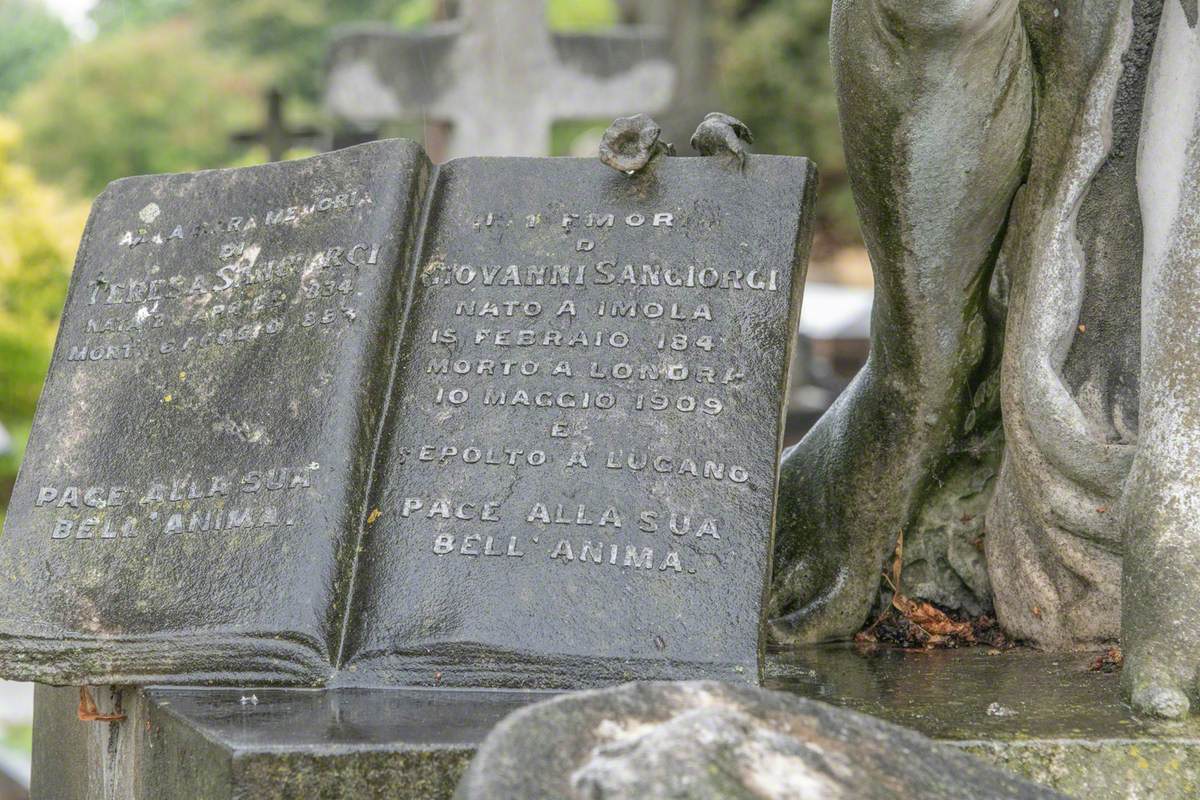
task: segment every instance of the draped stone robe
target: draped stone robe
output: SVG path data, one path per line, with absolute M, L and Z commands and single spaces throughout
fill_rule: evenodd
M 1126 686 L 1147 710 L 1177 716 L 1196 695 L 1200 648 L 1200 199 L 1197 187 L 1200 56 L 1194 0 L 836 0 L 833 23 L 833 54 L 849 166 L 877 281 L 870 360 L 858 378 L 804 441 L 785 456 L 772 611 L 774 635 L 781 640 L 810 641 L 848 636 L 862 624 L 877 593 L 878 577 L 901 532 L 924 560 L 943 564 L 910 592 L 942 601 L 962 596 L 993 604 L 1003 626 L 1016 637 L 1056 649 L 1124 637 L 1128 659 Z M 966 556 L 966 536 L 986 550 L 986 568 Z

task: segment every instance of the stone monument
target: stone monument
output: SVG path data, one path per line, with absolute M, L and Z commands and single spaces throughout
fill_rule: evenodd
M 549 156 L 551 124 L 560 119 L 610 118 L 634 109 L 652 113 L 665 107 L 673 96 L 676 79 L 667 36 L 660 27 L 622 26 L 600 33 L 552 33 L 546 25 L 544 0 L 461 0 L 457 17 L 408 32 L 377 24 L 343 29 L 331 47 L 327 63 L 325 106 L 336 121 L 371 136 L 383 123 L 398 120 L 448 122 L 450 129 L 446 152 L 432 153 L 434 160 L 478 155 Z
M 773 633 L 784 642 L 806 642 L 850 636 L 863 624 L 877 594 L 880 572 L 900 536 L 946 568 L 934 576 L 952 596 L 966 592 L 993 605 L 1009 633 L 1049 649 L 1123 640 L 1125 689 L 1141 712 L 1174 717 L 1198 699 L 1200 656 L 1200 427 L 1196 321 L 1199 198 L 1196 171 L 1200 49 L 1195 0 L 1116 0 L 1067 2 L 838 0 L 833 15 L 833 53 L 850 172 L 877 278 L 872 354 L 865 370 L 808 437 L 786 456 L 772 605 Z
M 283 92 L 277 87 L 271 87 L 265 94 L 266 114 L 261 128 L 237 132 L 230 138 L 239 145 L 261 145 L 266 149 L 269 161 L 273 162 L 283 160 L 290 149 L 294 147 L 307 147 L 322 150 L 327 144 L 325 133 L 315 126 L 293 126 L 288 124 L 285 118 L 285 98 Z
M 1009 633 L 1052 651 L 1123 639 L 1123 687 L 1137 714 L 1181 718 L 1200 697 L 1200 413 L 1198 395 L 1200 28 L 1195 0 L 935 0 L 838 0 L 833 13 L 834 58 L 852 178 L 877 276 L 872 357 L 853 385 L 778 467 L 781 401 L 806 252 L 813 174 L 806 161 L 743 154 L 751 135 L 718 116 L 696 142 L 726 151 L 714 159 L 673 159 L 648 118 L 622 119 L 605 140 L 603 166 L 578 160 L 464 159 L 437 168 L 411 143 L 383 142 L 292 164 L 118 182 L 98 201 L 83 244 L 52 369 L 0 552 L 0 671 L 53 684 L 209 683 L 327 687 L 317 694 L 284 689 L 99 689 L 81 716 L 102 722 L 78 736 L 114 796 L 145 798 L 162 786 L 204 786 L 205 796 L 324 791 L 337 768 L 366 788 L 439 793 L 483 730 L 541 689 L 604 686 L 626 679 L 717 677 L 735 684 L 757 683 L 771 523 L 776 523 L 770 633 L 792 646 L 853 635 L 865 622 L 900 536 L 928 567 L 919 578 L 944 597 L 994 607 Z M 866 747 L 843 774 L 779 731 L 812 714 L 811 740 L 840 724 L 828 711 L 797 702 L 756 712 L 747 687 L 712 689 L 701 714 L 679 713 L 696 689 L 637 687 L 601 697 L 599 716 L 629 712 L 623 727 L 556 711 L 586 707 L 595 695 L 570 698 L 511 717 L 459 791 L 468 799 L 505 771 L 485 764 L 523 737 L 519 725 L 541 713 L 539 733 L 585 734 L 541 778 L 601 797 L 687 790 L 651 775 L 676 739 L 703 746 L 686 763 L 740 780 L 879 774 L 889 752 Z M 1014 741 L 971 745 L 1049 779 L 1093 785 L 1059 769 L 1076 727 L 1032 744 L 1013 698 L 1050 672 L 1053 692 L 1097 700 L 1108 673 L 1033 652 L 1005 661 L 979 651 L 957 659 L 914 693 L 935 696 L 941 684 L 998 694 L 965 729 L 1004 726 Z M 894 659 L 799 647 L 773 656 L 766 680 L 870 710 L 914 687 L 889 671 Z M 1171 723 L 1183 738 L 1114 736 L 1081 748 L 1133 758 L 1130 773 L 1163 764 L 1179 797 L 1200 786 L 1193 722 Z M 82 770 L 50 771 L 62 759 L 52 744 L 73 698 L 71 689 L 40 689 L 42 775 L 76 797 Z M 361 771 L 368 758 L 399 741 L 409 767 Z M 411 739 L 436 736 L 441 766 L 430 777 Z M 470 25 L 413 55 L 457 53 Z M 906 713 L 923 724 L 959 713 L 948 702 Z M 925 743 L 899 733 L 893 744 L 920 764 Z M 778 772 L 743 767 L 777 756 L 804 762 Z M 1111 703 L 1101 713 L 1116 726 L 1140 724 Z M 203 765 L 180 757 L 202 741 Z M 1048 795 L 1015 782 L 1009 794 Z
M 0 674 L 61 685 L 144 684 L 585 687 L 636 679 L 702 677 L 757 683 L 787 367 L 806 264 L 815 168 L 805 159 L 765 156 L 657 159 L 630 174 L 611 171 L 594 159 L 466 159 L 434 167 L 414 143 L 394 139 L 280 165 L 118 180 L 96 201 L 79 255 L 51 367 L 0 543 Z
M 758 683 L 787 368 L 807 260 L 816 169 L 806 159 L 747 155 L 736 132 L 727 158 L 660 158 L 657 125 L 639 116 L 607 145 L 638 165 L 615 172 L 592 159 L 474 158 L 434 166 L 412 141 L 381 141 L 296 162 L 117 181 L 96 201 L 81 247 L 50 372 L 1 542 L 0 673 L 72 688 L 39 690 L 34 785 L 39 796 L 70 797 L 154 797 L 167 790 L 221 798 L 254 793 L 393 791 L 436 797 L 461 767 L 462 755 L 440 749 L 422 783 L 416 743 L 439 714 L 452 741 L 477 742 L 502 712 L 533 698 L 454 693 L 447 687 L 576 688 L 640 679 L 703 676 Z M 420 694 L 394 687 L 428 687 L 425 717 L 365 733 L 362 713 L 411 705 Z M 300 696 L 270 686 L 331 687 L 305 696 L 313 728 L 287 722 Z M 197 694 L 117 688 L 147 684 L 255 687 Z M 176 757 L 198 737 L 210 743 L 201 763 Z M 73 769 L 55 769 L 67 747 L 84 753 Z M 718 123 L 709 118 L 710 152 L 720 154 Z

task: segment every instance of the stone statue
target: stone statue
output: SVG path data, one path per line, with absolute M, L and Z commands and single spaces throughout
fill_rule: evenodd
M 871 355 L 861 374 L 807 437 L 785 455 L 771 613 L 774 638 L 799 643 L 849 637 L 864 623 L 878 594 L 880 572 L 902 533 L 920 584 L 915 594 L 967 609 L 991 605 L 1011 635 L 1051 649 L 1123 639 L 1126 689 L 1138 710 L 1174 718 L 1200 699 L 1200 34 L 1194 0 L 834 0 L 832 48 L 849 170 L 877 280 Z

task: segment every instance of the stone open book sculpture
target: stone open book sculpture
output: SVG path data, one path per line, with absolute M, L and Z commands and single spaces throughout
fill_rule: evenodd
M 61 684 L 197 683 L 577 687 L 642 678 L 711 677 L 744 682 L 757 681 L 787 372 L 807 260 L 815 170 L 805 159 L 755 155 L 739 169 L 717 158 L 665 159 L 631 177 L 587 159 L 464 159 L 434 168 L 413 142 L 391 140 L 279 165 L 118 180 L 95 203 L 78 258 L 51 367 L 0 545 L 0 676 Z

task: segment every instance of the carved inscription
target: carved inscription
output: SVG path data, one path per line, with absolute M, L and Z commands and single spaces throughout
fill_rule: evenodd
M 143 535 L 213 534 L 226 530 L 291 526 L 296 523 L 280 502 L 287 493 L 311 487 L 310 473 L 320 468 L 314 463 L 301 468 L 279 468 L 249 471 L 239 476 L 215 475 L 200 479 L 185 478 L 157 479 L 140 488 L 122 485 L 78 486 L 41 485 L 34 506 L 54 513 L 50 537 L 54 540 L 112 540 Z
M 127 218 L 127 227 L 109 225 L 89 243 L 87 284 L 75 293 L 63 324 L 60 368 L 104 372 L 117 362 L 133 376 L 132 387 L 164 410 L 158 423 L 168 431 L 181 429 L 170 413 L 183 414 L 186 427 L 198 427 L 215 438 L 255 445 L 261 450 L 260 466 L 221 474 L 183 458 L 173 471 L 132 483 L 110 475 L 59 483 L 53 474 L 42 475 L 33 508 L 47 538 L 57 543 L 92 541 L 116 543 L 141 537 L 215 537 L 247 529 L 282 530 L 298 525 L 299 493 L 311 487 L 319 462 L 277 463 L 276 445 L 262 414 L 223 410 L 238 405 L 213 403 L 213 377 L 241 362 L 279 368 L 266 353 L 278 352 L 279 345 L 300 346 L 314 337 L 334 337 L 356 322 L 363 305 L 376 299 L 363 289 L 363 277 L 381 269 L 381 241 L 360 238 L 375 211 L 372 195 L 365 187 L 349 186 L 313 193 L 311 200 L 293 205 L 249 208 L 219 218 L 184 218 L 152 201 Z M 301 398 L 292 401 L 291 416 L 299 417 Z
M 280 227 L 300 228 L 312 219 L 371 207 L 374 201 L 366 190 L 351 189 L 303 206 L 264 210 L 216 220 L 171 220 L 144 210 L 139 219 L 153 218 L 155 225 L 127 229 L 114 241 L 94 243 L 92 248 L 110 253 L 110 269 L 99 273 L 85 294 L 85 309 L 68 329 L 67 360 L 74 362 L 144 359 L 212 348 L 236 347 L 263 337 L 292 336 L 352 321 L 358 315 L 360 272 L 379 266 L 379 242 L 342 240 L 298 250 L 287 246 L 286 236 L 269 237 L 279 244 L 267 245 L 268 235 Z M 186 269 L 168 268 L 186 259 Z
M 739 263 L 685 261 L 689 239 L 710 235 L 722 220 L 714 208 L 700 214 L 666 208 L 633 213 L 599 210 L 475 210 L 461 220 L 454 234 L 481 245 L 435 250 L 417 270 L 429 324 L 414 331 L 421 339 L 405 390 L 433 419 L 458 420 L 450 436 L 431 426 L 393 449 L 393 457 L 403 472 L 470 488 L 451 494 L 406 494 L 395 511 L 404 524 L 422 530 L 426 551 L 441 559 L 477 559 L 498 565 L 533 559 L 565 569 L 627 570 L 686 579 L 720 563 L 732 507 L 708 486 L 744 496 L 771 488 L 772 476 L 718 446 L 719 435 L 678 437 L 701 445 L 671 446 L 669 438 L 640 436 L 638 430 L 728 430 L 726 419 L 747 387 L 743 349 L 729 346 L 730 333 L 744 334 L 735 315 L 743 296 L 788 294 L 791 277 L 776 263 L 762 263 L 748 245 Z M 510 490 L 507 497 L 481 490 L 514 474 L 541 486 L 540 495 Z M 576 486 L 613 486 L 601 504 L 571 502 Z M 656 487 L 633 496 L 615 476 Z M 493 434 L 496 420 L 504 420 L 507 436 Z M 708 502 L 681 504 L 681 498 L 710 497 Z M 540 252 L 544 260 L 530 264 L 529 253 Z M 471 419 L 488 420 L 488 426 L 472 426 Z M 621 246 L 610 240 L 619 231 Z

